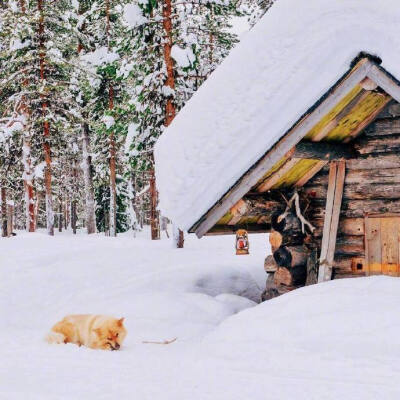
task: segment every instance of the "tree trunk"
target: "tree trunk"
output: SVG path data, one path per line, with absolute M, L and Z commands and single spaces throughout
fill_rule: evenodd
M 184 236 L 182 231 L 173 224 L 173 239 L 174 247 L 179 248 L 183 248 L 184 246 Z
M 31 147 L 29 127 L 25 124 L 24 129 L 24 139 L 22 153 L 24 169 L 24 178 L 25 204 L 25 227 L 28 232 L 35 232 L 35 214 L 34 199 L 33 178 L 32 180 L 33 172 L 31 154 Z M 22 96 L 20 106 L 18 112 L 24 114 L 26 122 L 30 117 L 30 113 L 26 105 L 24 96 Z M 26 10 L 25 4 L 25 0 L 19 0 L 19 4 L 22 14 L 25 14 Z M 23 86 L 28 86 L 28 79 L 24 79 Z
M 71 203 L 71 225 L 73 232 L 73 234 L 76 234 L 77 230 L 77 220 L 76 205 L 76 201 L 74 198 Z
M 111 127 L 109 142 L 109 154 L 110 158 L 109 162 L 110 172 L 110 209 L 109 218 L 110 236 L 117 237 L 116 216 L 116 150 L 114 130 L 115 128 Z M 109 0 L 106 0 L 105 4 L 106 6 L 106 32 L 108 47 L 109 49 L 110 21 L 110 17 Z M 109 90 L 108 94 L 109 98 L 109 111 L 113 110 L 114 106 L 114 88 L 111 82 L 109 82 Z
M 1 187 L 1 223 L 2 233 L 2 237 L 7 237 L 7 192 L 5 187 Z
M 13 223 L 14 209 L 14 205 L 12 204 L 8 204 L 7 207 L 7 236 L 10 237 L 12 236 L 13 230 Z
M 23 152 L 24 176 L 25 205 L 25 224 L 27 232 L 35 232 L 35 216 L 34 193 L 32 177 L 32 170 L 30 154 L 30 143 L 25 140 Z
M 60 196 L 59 201 L 59 208 L 58 225 L 58 231 L 61 232 L 62 232 L 63 224 L 63 209 L 62 204 L 63 206 L 62 199 Z
M 89 125 L 85 121 L 82 125 L 82 166 L 84 178 L 85 196 L 85 207 L 86 219 L 87 233 L 90 234 L 96 233 L 95 201 L 93 179 L 93 175 L 92 158 L 90 154 L 90 144 Z M 84 48 L 82 42 L 79 40 L 77 51 L 78 55 Z M 80 1 L 79 15 L 83 13 L 81 7 L 82 5 Z M 85 24 L 82 24 L 81 31 L 85 31 Z
M 115 140 L 113 130 L 110 134 L 110 159 L 109 163 L 110 167 L 110 214 L 109 216 L 110 236 L 117 236 L 116 217 L 116 175 L 115 144 Z M 110 85 L 110 93 L 112 92 L 111 87 Z M 110 99 L 112 98 L 112 95 L 110 94 Z
M 84 178 L 85 192 L 85 201 L 86 217 L 87 233 L 90 234 L 96 233 L 95 203 L 94 195 L 93 176 L 93 172 L 92 161 L 90 153 L 90 144 L 89 127 L 87 123 L 84 123 L 82 133 L 82 141 L 83 161 L 82 165 Z
M 150 214 L 151 236 L 151 240 L 160 240 L 159 214 L 157 208 L 157 192 L 155 184 L 155 180 L 154 169 L 150 173 L 150 193 L 151 203 Z
M 173 46 L 172 37 L 172 0 L 164 0 L 163 9 L 163 27 L 165 35 L 164 48 L 164 59 L 166 67 L 167 73 L 167 77 L 165 85 L 173 90 L 175 89 L 174 67 L 173 60 L 171 56 L 172 44 Z M 166 107 L 165 126 L 167 127 L 170 125 L 176 114 L 176 110 L 175 105 L 171 96 L 167 100 Z M 174 239 L 174 244 L 175 242 L 177 248 L 183 248 L 184 244 L 184 236 L 183 232 L 179 230 L 179 234 L 177 236 L 177 240 Z M 175 237 L 175 233 L 173 236 Z
M 44 142 L 43 143 L 44 156 L 46 165 L 45 172 L 45 182 L 46 204 L 46 211 L 47 231 L 49 235 L 54 236 L 54 219 L 52 195 L 52 187 L 51 154 L 49 141 L 50 131 L 50 125 L 46 118 L 46 112 L 48 105 L 46 101 L 42 101 L 42 112 L 44 120 L 43 127 Z M 40 81 L 45 81 L 45 54 L 44 29 L 44 23 L 43 6 L 44 0 L 38 0 L 38 11 L 40 15 L 39 20 L 39 48 Z

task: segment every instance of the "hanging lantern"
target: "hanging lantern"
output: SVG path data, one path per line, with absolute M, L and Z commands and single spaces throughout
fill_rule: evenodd
M 246 230 L 242 229 L 241 229 L 236 232 L 236 255 L 248 255 L 249 253 L 249 245 L 248 234 Z

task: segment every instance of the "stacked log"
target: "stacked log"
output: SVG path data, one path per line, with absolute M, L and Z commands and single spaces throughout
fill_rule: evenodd
M 270 235 L 270 242 L 273 255 L 268 257 L 265 262 L 265 269 L 269 276 L 267 280 L 266 289 L 263 294 L 262 300 L 268 300 L 292 290 L 305 285 L 307 276 L 307 263 L 309 254 L 309 250 L 305 243 L 305 235 L 302 231 L 301 222 L 295 213 L 290 212 L 285 215 L 281 213 L 273 214 L 271 223 L 273 230 Z

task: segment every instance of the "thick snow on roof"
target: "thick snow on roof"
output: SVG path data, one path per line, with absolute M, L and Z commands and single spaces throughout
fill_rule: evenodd
M 160 193 L 160 208 L 162 213 L 186 231 L 205 214 L 248 169 L 349 69 L 351 61 L 362 51 L 379 56 L 383 61 L 382 66 L 396 77 L 400 79 L 400 8 L 397 0 L 366 1 L 362 0 L 279 0 L 254 28 L 243 36 L 242 40 L 186 105 L 158 141 L 155 152 L 157 185 Z

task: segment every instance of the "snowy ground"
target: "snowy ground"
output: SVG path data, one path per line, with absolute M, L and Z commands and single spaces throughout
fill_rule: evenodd
M 145 237 L 133 238 L 128 234 L 115 239 L 107 237 L 63 234 L 50 239 L 41 233 L 30 235 L 20 233 L 16 238 L 0 239 L 0 389 L 0 400 L 27 399 L 141 399 L 257 400 L 267 399 L 398 399 L 400 395 L 400 347 L 397 342 L 400 332 L 400 279 L 385 277 L 337 281 L 302 289 L 260 305 L 252 301 L 258 299 L 265 279 L 263 260 L 267 251 L 266 235 L 251 236 L 251 256 L 234 256 L 233 236 L 198 239 L 189 236 L 184 250 L 172 249 L 168 241 L 151 242 Z M 116 352 L 97 351 L 71 345 L 47 345 L 43 338 L 53 323 L 68 313 L 105 313 L 125 317 L 128 334 L 123 350 Z M 176 338 L 177 342 L 169 345 L 142 344 L 142 340 L 161 340 Z

